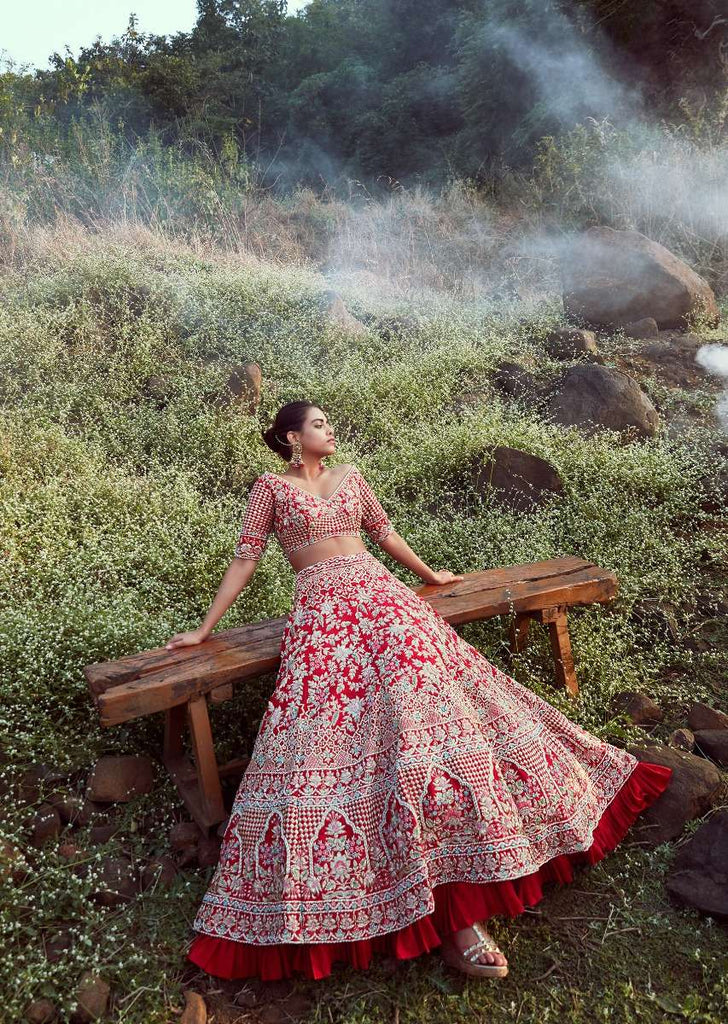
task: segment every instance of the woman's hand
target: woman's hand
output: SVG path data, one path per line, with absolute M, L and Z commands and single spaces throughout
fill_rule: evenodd
M 426 582 L 433 584 L 446 584 L 464 579 L 464 575 L 456 575 L 446 569 L 440 569 L 442 570 L 434 571 L 431 579 Z
M 178 647 L 195 645 L 203 642 L 208 638 L 209 634 L 199 629 L 175 634 L 165 646 L 165 649 L 172 649 Z

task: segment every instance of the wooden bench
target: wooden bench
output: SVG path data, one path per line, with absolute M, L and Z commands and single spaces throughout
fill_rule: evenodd
M 218 703 L 232 698 L 233 684 L 278 669 L 282 634 L 288 615 L 217 632 L 201 645 L 167 650 L 162 647 L 83 668 L 104 728 L 157 712 L 165 712 L 163 760 L 191 816 L 205 831 L 227 818 L 222 795 L 221 777 L 241 776 L 250 758 L 239 758 L 218 767 L 206 702 Z M 524 648 L 531 618 L 548 626 L 557 682 L 576 697 L 578 690 L 567 625 L 567 608 L 612 600 L 618 589 L 615 575 L 575 556 L 468 573 L 463 580 L 444 585 L 419 585 L 410 588 L 429 603 L 453 626 L 510 613 L 510 651 L 515 654 Z M 185 729 L 189 729 L 193 762 L 184 752 Z

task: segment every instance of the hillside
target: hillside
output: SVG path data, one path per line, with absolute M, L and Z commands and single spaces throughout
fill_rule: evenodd
M 280 404 L 309 397 L 327 409 L 339 440 L 337 459 L 361 466 L 402 535 L 427 562 L 459 572 L 574 553 L 616 572 L 620 596 L 611 608 L 579 608 L 569 619 L 582 696 L 577 704 L 551 686 L 552 665 L 546 635 L 536 631 L 512 674 L 596 734 L 618 743 L 643 742 L 646 734 L 615 709 L 622 691 L 647 692 L 666 714 L 649 735 L 665 742 L 696 700 L 728 711 L 728 542 L 721 496 L 728 470 L 725 437 L 714 412 L 723 384 L 683 355 L 668 366 L 647 358 L 644 343 L 618 332 L 597 336 L 603 363 L 634 375 L 661 415 L 656 436 L 631 440 L 609 431 L 592 435 L 545 419 L 539 406 L 506 395 L 497 385 L 499 364 L 516 362 L 547 388 L 563 371 L 564 361 L 549 354 L 548 333 L 565 321 L 552 266 L 525 282 L 522 293 L 478 298 L 477 288 L 448 289 L 423 272 L 416 288 L 368 267 L 325 276 L 314 260 L 292 262 L 172 239 L 145 226 L 107 223 L 97 232 L 67 224 L 23 234 L 0 280 L 0 659 L 0 735 L 4 810 L 0 838 L 25 854 L 31 867 L 21 883 L 5 873 L 0 922 L 5 938 L 0 995 L 8 1020 L 21 1020 L 30 1001 L 46 997 L 69 1014 L 82 971 L 96 970 L 111 988 L 109 1020 L 157 1024 L 179 1018 L 186 987 L 206 993 L 217 1022 L 286 1020 L 351 1024 L 453 1021 L 690 1021 L 721 1024 L 728 1014 L 726 929 L 670 901 L 662 886 L 678 844 L 630 844 L 515 923 L 497 925 L 515 968 L 499 988 L 463 986 L 432 956 L 395 971 L 385 962 L 365 976 L 339 975 L 325 986 L 214 984 L 183 963 L 190 922 L 209 873 L 192 862 L 118 906 L 96 900 L 104 859 L 125 853 L 139 869 L 170 852 L 170 831 L 186 816 L 159 760 L 163 727 L 158 715 L 102 732 L 82 672 L 83 665 L 160 645 L 176 632 L 198 625 L 227 566 L 248 486 L 261 471 L 282 469 L 259 436 Z M 151 755 L 155 762 L 155 788 L 45 842 L 34 842 L 35 814 L 54 791 L 82 802 L 89 770 L 104 753 Z M 548 460 L 563 481 L 563 491 L 527 512 L 511 510 L 469 476 L 497 446 L 510 446 Z M 283 614 L 290 604 L 294 574 L 272 544 L 255 576 L 218 628 Z M 248 753 L 272 685 L 272 677 L 237 689 L 235 699 L 212 710 L 220 758 Z M 505 623 L 498 619 L 461 627 L 462 635 L 505 668 Z M 366 330 L 354 332 L 329 320 L 321 300 L 333 282 Z M 236 397 L 227 384 L 233 370 L 251 360 L 261 368 L 261 392 Z M 703 343 L 726 338 L 720 327 L 699 330 Z M 394 573 L 415 584 L 405 570 L 378 552 Z M 111 822 L 118 826 L 112 838 L 92 829 Z

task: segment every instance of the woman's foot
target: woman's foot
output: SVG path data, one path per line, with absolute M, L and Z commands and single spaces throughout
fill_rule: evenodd
M 444 938 L 441 947 L 441 955 L 445 962 L 468 976 L 486 978 L 504 978 L 509 972 L 506 959 L 481 922 L 474 922 L 471 927 L 462 929 Z M 475 935 L 475 943 L 469 940 Z
M 479 934 L 470 926 L 453 933 L 451 937 L 460 953 L 463 953 L 472 946 L 480 942 L 481 936 L 485 935 L 491 941 L 493 946 L 497 945 L 487 931 L 484 922 L 476 922 Z M 485 949 L 481 947 L 480 951 L 474 951 L 469 957 L 471 962 L 484 965 L 507 966 L 508 961 L 503 953 L 499 951 Z

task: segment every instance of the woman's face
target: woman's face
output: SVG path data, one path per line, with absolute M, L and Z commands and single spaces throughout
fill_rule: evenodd
M 335 435 L 333 427 L 329 422 L 325 412 L 317 407 L 311 407 L 306 411 L 306 416 L 300 432 L 289 431 L 287 435 L 289 441 L 293 441 L 297 437 L 301 442 L 304 452 L 309 452 L 318 456 L 324 456 L 332 453 L 335 449 Z

